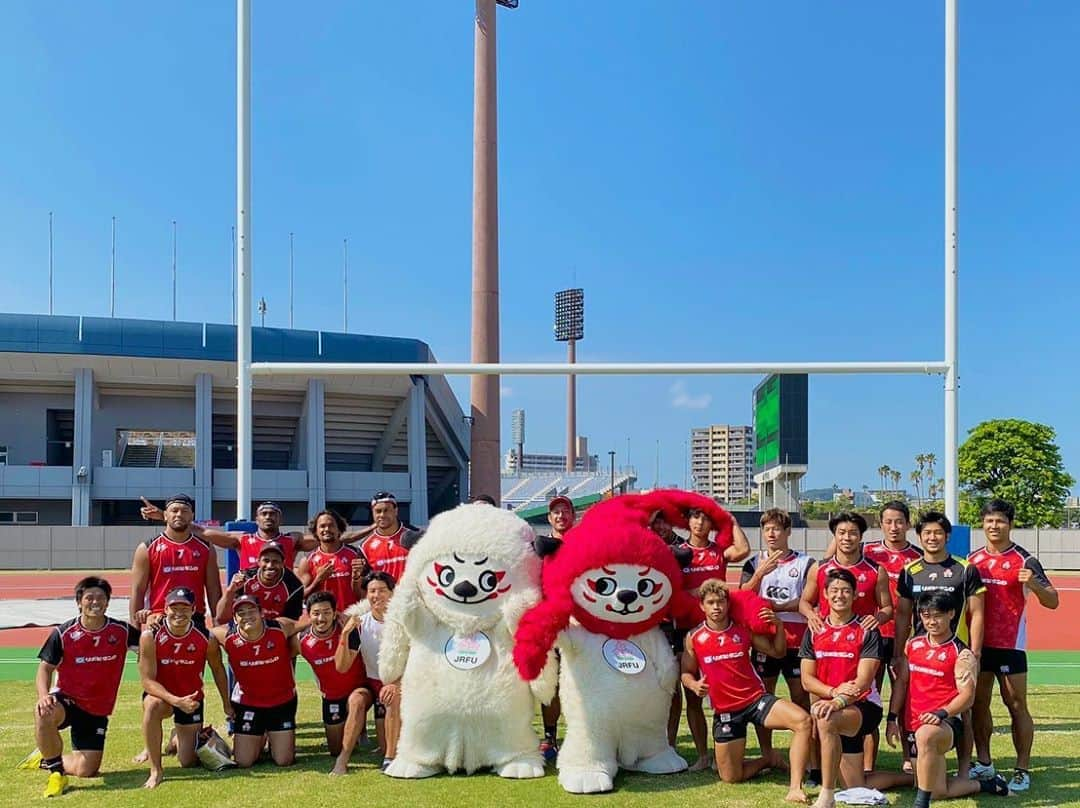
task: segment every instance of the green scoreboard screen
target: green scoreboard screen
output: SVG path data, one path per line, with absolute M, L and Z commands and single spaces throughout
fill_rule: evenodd
M 775 374 L 768 377 L 754 389 L 754 425 L 755 441 L 754 472 L 759 473 L 781 464 L 804 465 L 808 464 L 808 421 L 807 376 L 803 374 Z

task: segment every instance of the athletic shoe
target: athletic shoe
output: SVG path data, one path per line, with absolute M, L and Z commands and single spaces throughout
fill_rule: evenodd
M 67 787 L 68 783 L 68 777 L 60 772 L 51 772 L 48 779 L 46 787 L 43 793 L 44 798 L 53 797 L 62 795 Z
M 380 771 L 385 772 L 392 763 L 394 758 L 384 758 L 380 766 Z
M 1010 783 L 1000 773 L 991 778 L 979 782 L 981 793 L 988 793 L 993 795 L 1006 797 L 1011 796 L 1010 787 Z
M 993 764 L 983 764 L 977 760 L 972 763 L 969 772 L 969 779 L 974 780 L 991 780 L 997 773 Z
M 1030 787 L 1031 782 L 1030 773 L 1025 770 L 1017 768 L 1008 784 L 1009 790 L 1014 793 L 1027 791 Z
M 31 753 L 24 758 L 21 762 L 17 764 L 16 769 L 21 770 L 38 770 L 43 759 L 42 753 L 36 747 Z
M 539 746 L 539 750 L 543 756 L 546 763 L 552 764 L 556 761 L 558 754 L 558 747 L 555 739 L 549 737 L 545 737 Z

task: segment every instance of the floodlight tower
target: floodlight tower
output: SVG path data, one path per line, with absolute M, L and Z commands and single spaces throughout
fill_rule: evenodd
M 567 342 L 568 348 L 568 363 L 572 364 L 576 362 L 576 342 L 583 339 L 584 317 L 584 292 L 580 287 L 558 291 L 555 296 L 555 337 L 557 341 Z M 566 471 L 573 472 L 576 466 L 576 377 L 571 372 L 568 376 L 567 401 L 567 438 Z
M 499 363 L 499 286 L 498 253 L 496 37 L 496 3 L 511 8 L 518 6 L 518 0 L 476 0 L 474 30 L 474 125 L 471 357 L 473 363 Z M 470 443 L 470 494 L 489 494 L 498 502 L 500 487 L 500 380 L 496 375 L 473 375 L 471 379 L 470 412 L 472 423 Z
M 523 471 L 524 467 L 525 418 L 525 409 L 516 409 L 512 412 L 511 425 L 511 439 L 516 448 L 516 469 L 519 473 Z

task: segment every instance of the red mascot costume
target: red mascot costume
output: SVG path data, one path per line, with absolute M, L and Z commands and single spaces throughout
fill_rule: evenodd
M 561 652 L 560 695 L 567 731 L 558 757 L 559 783 L 570 793 L 610 792 L 618 768 L 662 775 L 686 770 L 687 762 L 667 743 L 666 726 L 669 707 L 678 676 L 677 662 L 658 624 L 671 617 L 683 624 L 700 621 L 698 602 L 683 591 L 681 564 L 668 546 L 648 527 L 654 515 L 661 511 L 672 525 L 685 527 L 687 510 L 705 509 L 719 529 L 719 541 L 731 542 L 731 517 L 708 498 L 679 491 L 657 491 L 650 494 L 620 496 L 593 506 L 562 541 L 539 540 L 538 549 L 544 557 L 542 602 L 525 613 L 515 634 L 514 662 L 527 681 L 538 676 L 553 645 Z M 765 602 L 752 593 L 732 592 L 732 617 L 758 631 L 772 630 L 756 616 Z

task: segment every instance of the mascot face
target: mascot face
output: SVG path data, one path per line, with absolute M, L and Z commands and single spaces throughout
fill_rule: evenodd
M 508 576 L 507 565 L 502 561 L 478 554 L 452 552 L 438 557 L 431 561 L 427 570 L 426 583 L 429 591 L 424 594 L 429 601 L 441 602 L 447 608 L 479 615 L 497 612 L 502 605 L 495 602 L 513 588 L 513 582 Z
M 666 607 L 673 594 L 672 584 L 667 575 L 650 566 L 617 563 L 588 570 L 576 578 L 571 587 L 571 595 L 577 607 L 598 620 L 614 623 L 635 624 L 647 621 Z

